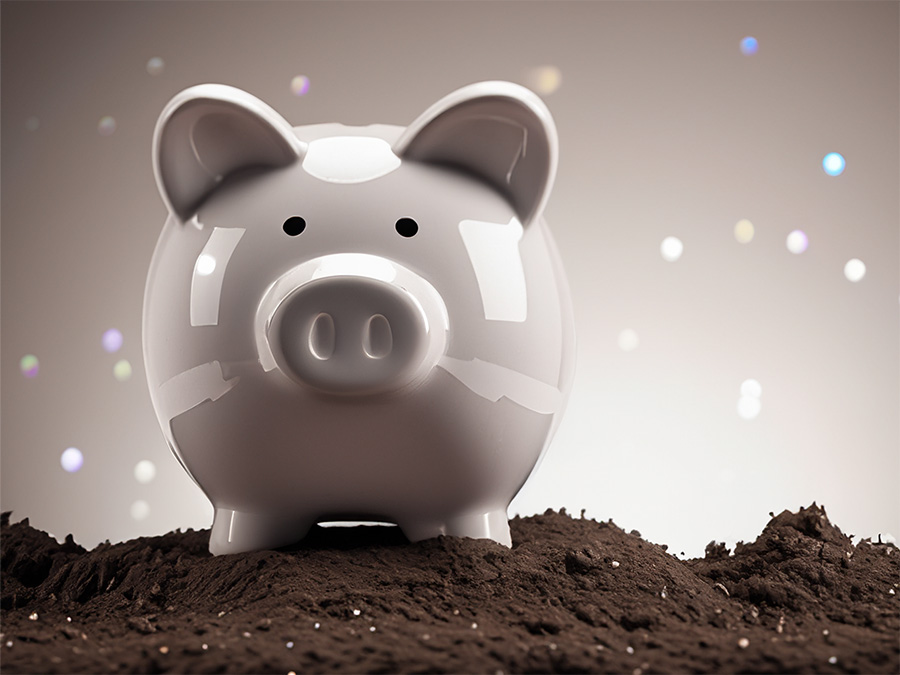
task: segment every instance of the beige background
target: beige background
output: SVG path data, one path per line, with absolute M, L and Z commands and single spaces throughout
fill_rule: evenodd
M 898 2 L 311 3 L 2 3 L 2 507 L 60 536 L 70 531 L 85 545 L 209 523 L 210 508 L 163 444 L 146 391 L 140 353 L 141 304 L 147 266 L 165 214 L 151 175 L 150 140 L 156 117 L 171 95 L 201 81 L 230 83 L 260 96 L 292 122 L 407 123 L 439 97 L 473 80 L 506 79 L 530 85 L 534 68 L 553 65 L 562 75 L 559 89 L 544 94 L 560 128 L 561 154 L 558 180 L 547 211 L 571 279 L 579 338 L 578 371 L 570 407 L 554 446 L 510 511 L 528 514 L 559 506 L 641 530 L 650 539 L 696 556 L 710 539 L 752 539 L 772 512 L 818 500 L 846 531 L 866 536 L 900 531 L 900 360 L 898 356 L 898 187 L 899 183 Z M 740 383 L 750 377 L 762 383 L 761 414 L 751 421 L 736 411 Z M 85 467 L 72 475 L 60 469 L 60 453 L 71 445 L 83 450 Z M 659 243 L 670 234 L 684 241 L 684 255 L 673 264 L 660 257 Z M 122 330 L 126 344 L 116 355 L 104 353 L 99 337 L 110 326 Z M 797 227 L 809 234 L 810 249 L 800 256 L 787 252 L 784 237 Z M 827 177 L 820 161 L 831 150 L 848 158 L 843 176 Z M 869 270 L 855 285 L 843 276 L 844 263 L 856 256 Z M 158 467 L 154 481 L 138 484 L 132 470 L 144 458 Z M 747 217 L 757 232 L 750 244 L 736 242 L 733 225 Z M 22 377 L 18 360 L 30 352 L 41 360 L 37 378 Z M 616 342 L 622 329 L 636 330 L 640 346 L 626 353 Z M 134 377 L 119 383 L 111 372 L 119 357 L 131 361 Z M 289 89 L 296 74 L 310 77 L 310 92 L 299 98 Z M 744 57 L 738 45 L 746 34 L 759 38 L 759 53 Z M 113 136 L 98 135 L 97 122 L 106 115 L 118 122 Z M 149 516 L 136 522 L 129 511 L 136 499 L 149 504 Z M 149 75 L 145 65 L 154 56 L 165 60 L 162 74 Z

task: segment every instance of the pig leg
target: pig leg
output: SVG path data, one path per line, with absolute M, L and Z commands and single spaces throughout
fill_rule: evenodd
M 290 517 L 279 514 L 265 514 L 241 512 L 225 508 L 216 508 L 210 539 L 209 550 L 214 555 L 218 555 L 276 548 L 293 543 L 304 537 L 314 522 L 311 518 Z
M 452 517 L 442 521 L 422 521 L 410 520 L 399 523 L 402 531 L 409 540 L 414 542 L 442 535 L 462 537 L 490 539 L 498 543 L 508 547 L 512 546 L 507 514 L 505 507 L 482 513 L 475 513 Z

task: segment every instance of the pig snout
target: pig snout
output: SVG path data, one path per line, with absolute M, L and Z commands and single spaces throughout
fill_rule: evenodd
M 345 256 L 335 255 L 305 263 L 281 278 L 272 288 L 260 308 L 267 316 L 264 328 L 265 354 L 261 354 L 261 362 L 278 368 L 291 379 L 320 391 L 335 394 L 372 394 L 401 389 L 424 378 L 443 353 L 446 341 L 446 313 L 437 292 L 417 275 L 395 263 L 373 256 Z
M 283 365 L 294 378 L 321 390 L 336 393 L 365 393 L 399 388 L 416 378 L 427 352 L 428 328 L 426 317 L 411 295 L 383 281 L 358 277 L 333 277 L 313 281 L 300 287 L 286 299 L 276 313 L 269 339 L 277 342 L 272 351 L 280 354 Z

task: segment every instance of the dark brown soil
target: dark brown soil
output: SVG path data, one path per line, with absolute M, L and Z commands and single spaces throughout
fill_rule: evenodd
M 317 528 L 304 543 L 287 549 L 212 558 L 207 551 L 208 531 L 177 532 L 84 550 L 69 538 L 62 545 L 24 521 L 10 525 L 8 513 L 2 521 L 2 672 L 197 672 L 201 673 L 376 672 L 614 672 L 618 673 L 725 672 L 897 673 L 900 669 L 900 573 L 897 547 L 864 540 L 855 547 L 816 504 L 773 517 L 755 543 L 738 545 L 732 555 L 721 545 L 710 544 L 705 559 L 682 560 L 612 524 L 552 512 L 512 521 L 513 550 L 489 542 L 445 537 L 411 545 L 391 527 Z

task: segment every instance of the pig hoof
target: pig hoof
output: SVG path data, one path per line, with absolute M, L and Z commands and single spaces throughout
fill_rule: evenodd
M 498 543 L 511 548 L 512 544 L 506 509 L 502 508 L 482 513 L 478 513 L 452 517 L 444 521 L 432 522 L 415 521 L 400 523 L 400 527 L 407 538 L 413 542 L 444 535 L 462 537 L 490 539 Z
M 291 544 L 303 538 L 312 525 L 312 520 L 293 517 L 287 517 L 269 514 L 255 514 L 217 507 L 210 536 L 209 549 L 213 555 L 219 555 L 274 548 Z

